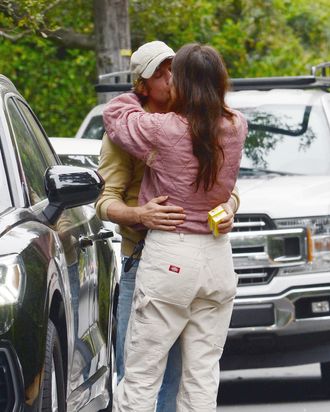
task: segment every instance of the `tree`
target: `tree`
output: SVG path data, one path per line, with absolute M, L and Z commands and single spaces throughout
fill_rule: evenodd
M 10 77 L 24 96 L 28 99 L 50 136 L 73 136 L 86 113 L 97 103 L 94 88 L 98 75 L 108 72 L 128 69 L 130 48 L 128 9 L 128 0 L 85 0 L 72 0 L 68 2 L 64 0 L 1 0 L 0 9 L 0 72 Z
M 94 0 L 93 4 L 94 12 L 94 20 L 96 43 L 96 55 L 98 71 L 99 74 L 122 70 L 128 70 L 129 66 L 129 59 L 131 52 L 131 47 L 128 10 L 128 0 Z
M 9 30 L 1 30 L 0 35 L 12 41 L 16 41 L 29 34 L 34 33 L 55 43 L 67 49 L 95 50 L 96 54 L 97 70 L 98 74 L 108 73 L 112 71 L 127 70 L 129 66 L 130 44 L 130 37 L 128 7 L 128 0 L 93 0 L 93 7 L 89 11 L 87 6 L 89 2 L 85 0 L 77 0 L 69 2 L 62 0 L 54 0 L 50 3 L 46 0 L 3 0 L 0 6 L 0 10 L 7 19 Z M 89 23 L 86 28 L 76 23 L 86 20 L 76 19 L 75 25 L 71 18 L 82 12 L 88 11 Z M 70 21 L 71 26 L 67 27 L 62 24 L 67 22 L 71 10 L 72 13 Z M 92 10 L 94 21 L 94 28 L 92 22 Z M 16 28 L 11 27 L 13 24 Z
M 144 42 L 156 39 L 163 40 L 176 50 L 184 43 L 196 41 L 213 45 L 223 56 L 232 77 L 244 77 L 282 75 L 296 75 L 308 73 L 311 66 L 330 59 L 329 0 L 320 0 L 312 3 L 308 0 L 211 0 L 130 0 L 130 26 L 128 20 L 128 0 L 0 0 L 0 71 L 12 79 L 24 96 L 28 99 L 44 124 L 49 135 L 73 135 L 87 112 L 96 102 L 94 87 L 98 74 L 127 68 L 131 41 L 134 49 Z M 131 25 L 131 40 L 128 33 Z
M 330 35 L 329 26 L 330 12 L 328 0 L 320 0 L 316 3 L 305 0 L 175 0 L 170 1 L 166 0 L 131 0 L 131 22 L 133 47 L 137 38 L 139 44 L 146 40 L 157 38 L 167 41 L 175 50 L 184 43 L 194 41 L 211 44 L 222 54 L 232 77 L 245 77 L 307 74 L 311 66 L 330 59 Z

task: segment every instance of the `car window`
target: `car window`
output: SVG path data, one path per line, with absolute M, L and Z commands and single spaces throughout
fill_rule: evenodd
M 7 209 L 12 206 L 11 197 L 10 198 L 10 193 L 7 181 L 7 175 L 4 167 L 3 158 L 2 152 L 0 150 L 0 194 L 1 192 L 0 201 L 0 213 L 4 212 Z
M 10 98 L 7 103 L 7 107 L 11 123 L 12 131 L 15 138 L 27 185 L 31 205 L 32 205 L 46 198 L 43 179 L 44 173 L 48 165 L 47 161 L 42 152 L 41 148 L 36 139 L 35 134 L 31 131 L 28 123 L 26 119 L 19 110 L 15 102 L 18 99 Z
M 84 138 L 102 140 L 103 135 L 105 131 L 103 123 L 103 120 L 102 115 L 98 115 L 91 118 L 90 121 L 87 126 L 81 137 L 82 138 Z
M 26 120 L 29 123 L 31 132 L 34 134 L 35 138 L 41 149 L 42 153 L 46 160 L 48 166 L 51 166 L 57 164 L 55 157 L 48 143 L 48 139 L 35 117 L 28 107 L 21 101 L 17 101 L 18 106 L 23 113 Z
M 330 141 L 329 137 L 330 131 L 322 106 L 283 105 L 263 105 L 255 107 L 238 108 L 243 112 L 249 123 L 249 133 L 245 144 L 244 153 L 241 165 L 244 173 L 244 169 L 248 174 L 251 169 L 258 171 L 313 175 L 330 175 Z

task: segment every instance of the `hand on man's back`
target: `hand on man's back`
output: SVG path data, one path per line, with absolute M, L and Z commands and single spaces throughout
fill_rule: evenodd
M 145 226 L 150 229 L 154 229 L 168 231 L 174 231 L 176 227 L 184 222 L 185 217 L 184 210 L 182 207 L 170 205 L 161 205 L 166 201 L 169 196 L 161 196 L 154 198 L 144 205 L 138 208 L 139 219 L 141 223 Z

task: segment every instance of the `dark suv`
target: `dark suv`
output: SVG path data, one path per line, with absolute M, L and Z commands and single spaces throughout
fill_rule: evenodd
M 111 409 L 111 342 L 113 297 L 116 280 L 116 262 L 110 239 L 111 232 L 105 231 L 90 204 L 100 194 L 104 183 L 96 171 L 85 168 L 61 165 L 42 127 L 26 102 L 7 78 L 0 75 L 0 294 L 0 411 L 69 411 Z

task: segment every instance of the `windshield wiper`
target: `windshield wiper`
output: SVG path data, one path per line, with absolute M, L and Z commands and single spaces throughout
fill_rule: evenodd
M 253 123 L 253 121 L 248 118 L 248 125 L 249 129 L 262 131 L 269 132 L 275 134 L 280 134 L 284 135 L 297 137 L 303 135 L 307 130 L 310 116 L 312 108 L 312 106 L 306 106 L 303 115 L 302 121 L 300 125 L 300 128 L 292 130 L 267 124 L 263 124 Z

